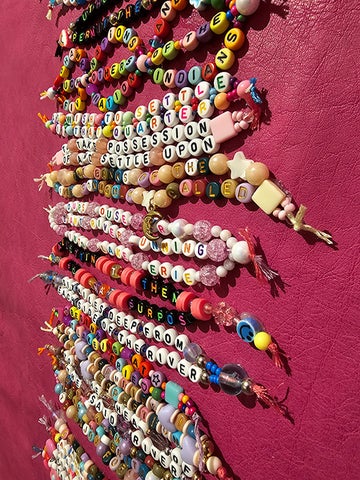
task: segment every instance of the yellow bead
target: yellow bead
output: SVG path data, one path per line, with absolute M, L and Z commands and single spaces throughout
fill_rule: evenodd
M 107 98 L 103 97 L 99 100 L 97 107 L 98 105 L 98 109 L 102 112 L 107 112 L 106 103 L 106 99 Z
M 229 25 L 229 22 L 226 16 L 226 12 L 220 11 L 213 16 L 210 22 L 210 28 L 212 32 L 218 35 L 224 33 L 227 29 Z
M 128 49 L 132 52 L 134 52 L 137 48 L 141 46 L 141 39 L 137 36 L 135 36 L 131 38 L 128 43 Z
M 113 131 L 113 127 L 110 125 L 106 125 L 102 130 L 102 134 L 107 138 L 111 138 L 112 136 Z
M 119 42 L 122 42 L 124 31 L 125 33 L 126 28 L 125 26 L 119 25 L 116 29 L 115 35 L 115 39 Z
M 222 93 L 219 93 L 215 96 L 214 103 L 215 106 L 218 110 L 223 111 L 227 110 L 230 105 L 230 103 L 227 98 L 227 94 L 224 92 L 220 92 Z
M 253 341 L 256 348 L 263 351 L 267 349 L 272 341 L 270 334 L 266 332 L 258 332 L 255 336 Z
M 267 214 L 271 214 L 280 203 L 284 200 L 286 196 L 284 192 L 274 183 L 270 180 L 267 179 L 258 187 L 252 196 L 252 200 Z
M 113 79 L 117 79 L 120 78 L 121 75 L 119 69 L 119 63 L 115 63 L 111 65 L 110 70 L 110 75 Z
M 85 110 L 86 108 L 86 103 L 83 101 L 78 97 L 75 102 L 75 107 L 77 111 L 81 112 Z
M 131 365 L 128 365 L 124 366 L 121 372 L 124 378 L 127 378 L 125 379 L 130 380 L 131 376 L 132 372 L 133 374 L 134 369 Z
M 221 191 L 222 195 L 226 198 L 234 198 L 235 196 L 235 191 L 238 184 L 239 183 L 232 179 L 227 179 L 223 181 L 221 185 Z
M 67 79 L 69 77 L 70 71 L 67 67 L 63 66 L 62 66 L 60 70 L 60 73 L 59 74 L 61 78 Z
M 189 401 L 190 397 L 188 395 L 184 395 L 181 400 L 182 400 L 182 403 L 184 404 L 188 403 L 186 402 Z
M 152 385 L 149 389 L 149 393 L 152 394 L 152 393 L 154 389 L 154 388 Z
M 231 28 L 226 34 L 224 38 L 224 43 L 227 48 L 233 51 L 239 50 L 242 46 L 244 43 L 245 39 L 245 35 L 241 29 L 237 28 Z
M 227 70 L 231 68 L 234 63 L 235 59 L 235 55 L 234 54 L 230 49 L 226 48 L 221 48 L 216 55 L 215 59 L 215 63 L 217 67 L 221 70 Z
M 157 66 L 162 64 L 164 60 L 163 52 L 161 47 L 158 47 L 153 53 L 151 57 L 151 61 Z
M 92 348 L 97 351 L 98 349 L 99 351 L 100 344 L 99 346 L 99 342 L 95 337 L 92 341 Z

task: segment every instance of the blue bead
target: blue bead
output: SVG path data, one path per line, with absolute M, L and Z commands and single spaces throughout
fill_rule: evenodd
M 138 472 L 139 476 L 143 479 L 145 479 L 146 474 L 150 471 L 150 469 L 147 465 L 143 463 L 140 467 Z
M 215 373 L 217 376 L 220 375 L 220 374 L 222 370 L 220 367 L 218 367 L 215 372 Z
M 169 380 L 166 384 L 165 391 L 165 402 L 168 403 L 177 409 L 179 401 L 178 400 L 179 394 L 183 392 L 183 388 L 179 385 L 174 382 L 170 381 Z
M 63 385 L 59 383 L 57 383 L 54 388 L 55 393 L 59 395 L 63 392 Z
M 213 363 L 213 362 L 210 361 L 206 363 L 206 369 L 210 371 L 212 367 Z
M 172 433 L 172 437 L 175 444 L 178 446 L 180 445 L 180 439 L 182 435 L 182 432 L 178 431 L 174 431 L 176 432 Z
M 211 368 L 211 373 L 215 373 L 217 368 L 217 365 L 214 363 Z
M 263 327 L 261 323 L 253 316 L 249 315 L 250 316 L 243 317 L 237 325 L 236 329 L 237 333 L 241 339 L 248 343 L 251 343 L 258 332 L 263 331 Z
M 227 20 L 232 21 L 234 17 L 230 10 L 229 9 L 226 13 L 226 16 Z

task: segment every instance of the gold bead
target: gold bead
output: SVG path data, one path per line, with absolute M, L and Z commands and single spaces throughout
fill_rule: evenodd
M 202 474 L 198 471 L 197 471 L 193 474 L 192 479 L 193 480 L 202 480 Z
M 130 452 L 130 456 L 133 458 L 135 458 L 137 453 L 137 448 L 133 446 L 132 448 L 131 446 Z

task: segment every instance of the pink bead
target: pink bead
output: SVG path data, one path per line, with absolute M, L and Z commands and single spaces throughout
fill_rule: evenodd
M 212 265 L 205 265 L 200 269 L 199 274 L 200 282 L 204 285 L 208 287 L 212 287 L 216 285 L 219 281 L 219 278 L 216 273 L 216 266 Z
M 284 221 L 286 217 L 286 213 L 285 210 L 281 210 L 278 215 L 279 220 Z
M 120 239 L 121 243 L 126 247 L 131 247 L 131 242 L 129 242 L 129 238 L 133 235 L 133 232 L 130 230 L 124 230 L 121 234 Z
M 145 64 L 145 62 L 148 58 L 147 55 L 140 55 L 137 60 L 136 63 L 137 68 L 142 72 L 147 72 L 147 68 Z
M 139 213 L 136 213 L 132 216 L 131 221 L 131 226 L 135 231 L 140 229 L 142 227 L 143 221 L 145 217 L 143 214 Z
M 240 82 L 236 89 L 237 95 L 241 98 L 245 95 L 250 86 L 251 85 L 249 80 L 245 80 L 241 82 Z
M 131 258 L 131 266 L 136 270 L 142 270 L 142 264 L 147 261 L 148 261 L 148 257 L 145 254 L 141 253 L 135 253 Z
M 225 260 L 228 256 L 228 252 L 227 247 L 225 242 L 220 239 L 213 239 L 208 245 L 207 249 L 207 253 L 210 259 L 217 262 L 221 262 Z
M 197 221 L 194 225 L 193 231 L 193 235 L 194 239 L 200 242 L 205 242 L 211 239 L 211 223 L 205 220 L 199 220 L 201 221 Z
M 294 204 L 292 203 L 290 203 L 284 207 L 284 211 L 287 213 L 294 212 L 296 208 Z
M 192 417 L 195 412 L 196 414 L 196 408 L 194 407 L 190 407 L 188 410 L 187 416 L 188 415 L 190 417 Z
M 244 120 L 241 120 L 239 124 L 239 125 L 241 128 L 241 129 L 245 130 L 249 128 L 249 123 Z
M 276 209 L 272 212 L 272 215 L 277 218 L 281 210 L 278 208 Z
M 284 207 L 289 204 L 291 203 L 289 202 L 291 202 L 289 197 L 287 197 L 281 202 L 281 206 Z
M 242 129 L 240 123 L 235 123 L 234 125 L 234 129 L 238 134 Z
M 99 251 L 98 243 L 99 243 L 97 239 L 93 238 L 95 239 L 90 239 L 87 244 L 87 249 L 91 251 L 91 252 L 95 252 Z

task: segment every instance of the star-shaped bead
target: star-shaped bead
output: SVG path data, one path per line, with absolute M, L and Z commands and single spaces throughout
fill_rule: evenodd
M 152 209 L 152 202 L 155 192 L 155 190 L 149 190 L 151 191 L 144 192 L 143 197 L 142 204 L 146 209 L 148 211 Z
M 252 163 L 253 163 L 253 160 L 249 159 L 246 158 L 242 151 L 238 151 L 240 152 L 237 152 L 232 160 L 227 161 L 227 164 L 231 172 L 231 179 L 237 179 L 239 178 L 244 180 L 246 179 L 245 172 L 248 166 Z

